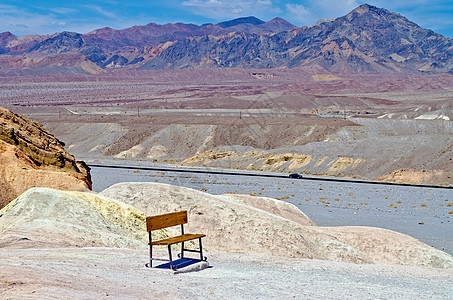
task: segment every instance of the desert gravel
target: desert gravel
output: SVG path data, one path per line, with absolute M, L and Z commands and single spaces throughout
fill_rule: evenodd
M 302 259 L 284 259 L 246 254 L 209 253 L 209 260 L 211 267 L 195 273 L 174 274 L 170 271 L 145 268 L 143 263 L 147 261 L 146 251 L 103 248 L 86 248 L 62 249 L 0 249 L 0 298 L 5 299 L 144 299 L 158 297 L 169 299 L 440 299 L 444 300 L 453 299 L 452 270 L 397 266 L 361 265 Z

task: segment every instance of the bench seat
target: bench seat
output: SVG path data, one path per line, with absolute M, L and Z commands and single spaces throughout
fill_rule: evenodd
M 150 241 L 149 245 L 172 245 L 177 243 L 189 241 L 195 239 L 201 238 L 207 236 L 204 234 L 184 234 L 182 235 L 176 236 L 169 238 L 151 242 Z

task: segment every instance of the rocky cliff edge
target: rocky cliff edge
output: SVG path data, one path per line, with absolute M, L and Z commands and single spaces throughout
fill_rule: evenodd
M 92 185 L 88 166 L 83 161 L 78 161 L 64 149 L 64 144 L 52 135 L 39 123 L 0 107 L 0 209 L 12 200 L 31 187 L 48 187 L 66 190 L 90 190 Z

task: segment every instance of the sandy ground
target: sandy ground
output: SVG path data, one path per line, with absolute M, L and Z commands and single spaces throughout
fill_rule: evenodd
M 145 268 L 144 264 L 148 259 L 146 251 L 103 248 L 75 248 L 71 249 L 0 249 L 0 297 L 4 299 L 139 299 L 161 297 L 169 299 L 372 299 L 452 299 L 453 289 L 451 282 L 453 271 L 415 267 L 371 265 L 360 265 L 301 259 L 283 259 L 245 254 L 206 253 L 211 267 L 195 273 L 174 274 L 170 271 Z
M 204 248 L 210 267 L 198 272 L 176 274 L 169 270 L 143 267 L 148 260 L 148 251 L 144 243 L 133 242 L 125 232 L 139 230 L 140 225 L 135 221 L 144 219 L 142 213 L 127 205 L 90 193 L 64 192 L 48 189 L 34 189 L 21 196 L 7 211 L 2 211 L 0 218 L 0 229 L 2 233 L 0 245 L 0 299 L 139 299 L 159 297 L 167 299 L 370 299 L 451 299 L 453 269 L 394 265 L 342 263 L 297 257 L 287 258 L 248 251 L 244 253 L 225 253 L 218 250 L 221 246 Z M 183 190 L 187 202 L 191 198 L 197 203 L 202 200 L 191 195 L 188 189 L 175 187 L 168 190 L 176 199 Z M 416 251 L 413 240 L 411 245 L 405 243 L 399 253 L 407 249 Z M 200 209 L 192 211 L 192 223 L 196 222 Z M 376 244 L 371 250 L 384 246 L 388 250 L 396 245 Z M 155 256 L 165 257 L 165 249 L 161 249 Z M 215 197 L 196 191 L 191 191 L 209 198 Z M 134 201 L 144 202 L 136 197 L 127 197 Z M 277 218 L 263 212 L 267 216 L 266 220 Z M 124 191 L 118 190 L 117 195 L 128 191 L 126 187 Z M 388 255 L 383 251 L 375 256 Z M 307 230 L 312 229 L 317 226 L 307 226 Z M 170 188 L 166 185 L 158 185 L 162 188 Z M 286 247 L 277 243 L 274 247 Z M 229 221 L 224 215 L 221 220 Z M 237 208 L 245 206 L 236 203 Z M 242 231 L 234 233 L 240 235 Z

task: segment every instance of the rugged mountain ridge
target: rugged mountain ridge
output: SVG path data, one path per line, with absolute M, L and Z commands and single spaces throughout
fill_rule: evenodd
M 0 34 L 0 54 L 31 56 L 44 56 L 70 52 L 81 53 L 92 63 L 104 69 L 119 68 L 156 69 L 169 69 L 219 67 L 261 68 L 319 66 L 326 70 L 334 72 L 356 72 L 377 73 L 400 72 L 410 73 L 423 72 L 453 72 L 453 39 L 444 37 L 430 30 L 424 29 L 400 15 L 365 3 L 344 16 L 333 20 L 322 20 L 314 25 L 298 28 L 284 20 L 279 18 L 266 22 L 253 17 L 241 18 L 216 24 L 193 25 L 183 23 L 159 25 L 153 23 L 143 26 L 136 26 L 122 30 L 115 30 L 107 27 L 84 34 L 64 32 L 45 38 L 39 37 L 28 37 L 27 46 L 18 42 L 18 38 L 10 33 Z
M 422 28 L 400 15 L 368 5 L 362 5 L 345 16 L 331 21 L 325 21 L 313 26 L 307 26 L 296 30 L 283 32 L 273 35 L 264 35 L 237 33 L 221 37 L 205 37 L 177 41 L 160 55 L 155 57 L 140 68 L 146 69 L 199 67 L 205 65 L 220 67 L 245 67 L 258 68 L 320 66 L 326 70 L 338 72 L 360 72 L 375 73 L 432 71 L 437 72 L 451 72 L 453 65 L 453 40 Z

